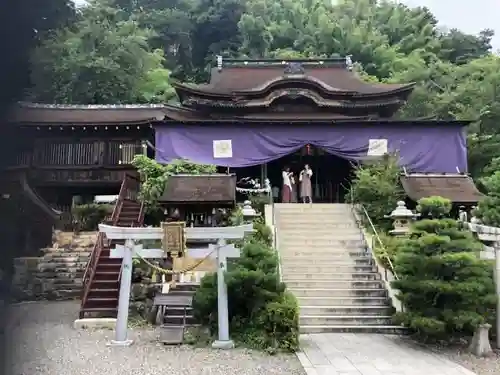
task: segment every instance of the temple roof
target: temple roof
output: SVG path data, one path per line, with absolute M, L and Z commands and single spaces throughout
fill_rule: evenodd
M 402 186 L 410 199 L 417 201 L 422 198 L 433 196 L 440 196 L 448 199 L 455 203 L 476 203 L 481 200 L 484 196 L 476 187 L 471 177 L 463 174 L 410 174 L 401 177 Z
M 92 124 L 140 124 L 163 120 L 165 118 L 164 105 L 58 105 L 40 104 L 21 102 L 13 108 L 10 114 L 10 122 L 29 124 L 55 124 L 66 125 L 71 124 L 75 125 Z
M 352 68 L 349 58 L 340 59 L 290 60 L 222 60 L 219 57 L 218 66 L 211 69 L 210 83 L 204 84 L 193 84 L 176 82 L 172 83 L 182 100 L 186 94 L 195 94 L 201 96 L 214 97 L 257 96 L 283 84 L 289 84 L 295 87 L 306 86 L 314 87 L 318 90 L 333 96 L 364 97 L 380 97 L 400 94 L 411 93 L 414 83 L 402 84 L 384 84 L 364 82 Z

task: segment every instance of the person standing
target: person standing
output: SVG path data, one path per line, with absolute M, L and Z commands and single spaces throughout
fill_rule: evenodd
M 272 193 L 273 201 L 274 203 L 278 203 L 279 199 L 280 192 L 280 188 L 277 186 L 273 186 L 272 189 Z
M 292 190 L 291 188 L 291 203 L 297 203 L 298 201 L 298 185 L 294 174 L 291 171 L 290 177 Z
M 285 167 L 282 173 L 283 186 L 282 187 L 282 203 L 290 203 L 291 201 L 292 195 L 292 191 L 291 176 L 292 174 L 289 167 Z
M 313 173 L 308 164 L 306 164 L 303 169 L 300 173 L 299 179 L 300 183 L 300 196 L 302 200 L 303 203 L 312 203 L 312 187 L 311 178 Z

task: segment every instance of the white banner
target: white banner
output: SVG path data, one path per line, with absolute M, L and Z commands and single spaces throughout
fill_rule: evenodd
M 232 145 L 232 141 L 230 140 L 214 140 L 213 143 L 213 157 L 216 158 L 232 158 L 233 156 Z
M 388 143 L 387 139 L 369 139 L 369 142 L 367 156 L 382 156 L 388 153 Z

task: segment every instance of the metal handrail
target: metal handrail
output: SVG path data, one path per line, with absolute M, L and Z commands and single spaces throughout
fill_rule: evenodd
M 382 256 L 387 263 L 389 267 L 389 270 L 393 275 L 396 280 L 400 280 L 399 279 L 395 271 L 394 266 L 390 258 L 387 254 L 387 250 L 376 229 L 366 209 L 362 204 L 358 204 L 358 205 L 361 209 L 369 224 L 373 233 L 372 240 L 372 252 L 374 247 L 373 240 L 376 239 L 378 243 L 381 248 L 385 253 Z M 356 209 L 356 205 L 353 204 L 353 208 Z
M 373 253 L 374 249 L 374 239 L 376 239 L 379 245 L 384 252 L 382 256 L 386 261 L 390 271 L 396 280 L 400 279 L 395 271 L 394 266 L 390 258 L 387 254 L 387 250 L 376 229 L 364 205 L 360 203 L 356 204 L 354 202 L 354 193 L 351 185 L 350 189 L 350 194 L 351 200 L 350 204 L 354 214 L 355 218 L 358 211 L 356 208 L 357 205 L 366 218 L 370 226 L 373 233 L 372 238 L 371 251 L 374 257 L 377 255 Z M 384 267 L 386 273 L 388 268 Z M 386 280 L 387 282 L 387 275 L 384 275 Z
M 82 282 L 83 286 L 83 293 L 81 303 L 81 307 L 84 308 L 87 301 L 92 281 L 95 276 L 96 268 L 104 246 L 104 233 L 98 232 L 97 240 L 91 253 L 85 269 Z M 123 206 L 123 201 L 126 197 L 128 185 L 128 178 L 133 177 L 129 175 L 125 175 L 121 185 L 117 200 L 110 219 L 112 225 L 117 225 L 118 220 Z

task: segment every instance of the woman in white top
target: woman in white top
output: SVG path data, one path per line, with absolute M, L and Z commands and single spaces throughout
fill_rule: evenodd
M 292 192 L 292 187 L 291 180 L 290 178 L 292 174 L 289 167 L 285 167 L 282 173 L 283 186 L 282 189 L 282 203 L 289 203 L 291 202 Z
M 308 164 L 306 164 L 304 168 L 301 172 L 299 177 L 300 183 L 300 195 L 302 199 L 303 203 L 312 203 L 312 190 L 311 177 L 313 173 Z

